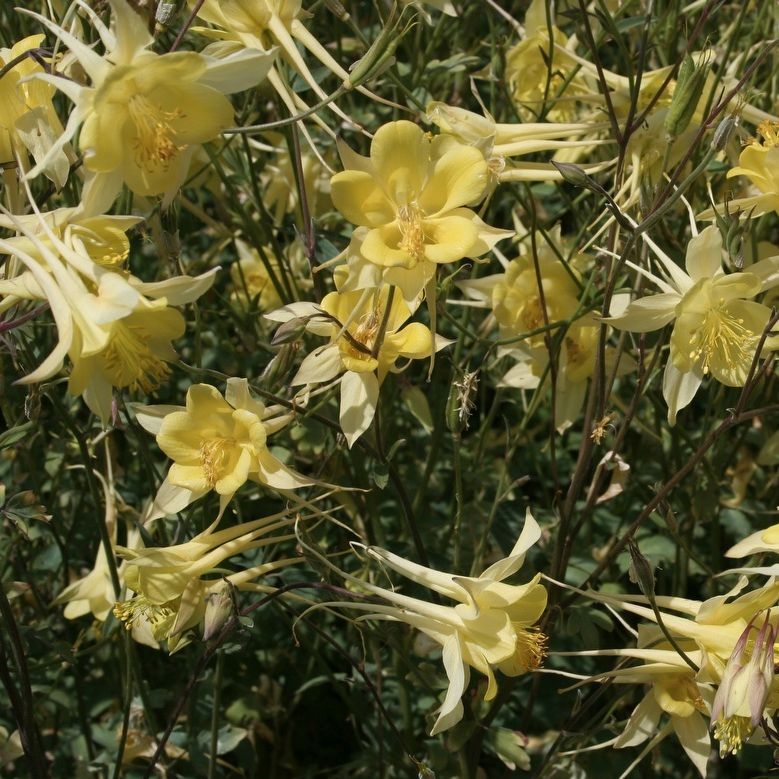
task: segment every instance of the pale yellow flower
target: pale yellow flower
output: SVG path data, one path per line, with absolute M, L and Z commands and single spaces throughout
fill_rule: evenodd
M 360 619 L 379 619 L 406 622 L 442 646 L 444 667 L 449 679 L 449 686 L 430 734 L 435 735 L 455 725 L 463 716 L 461 697 L 469 682 L 469 668 L 473 668 L 486 676 L 488 684 L 484 700 L 493 700 L 498 690 L 495 669 L 508 676 L 518 676 L 539 667 L 545 655 L 546 638 L 535 626 L 546 607 L 547 592 L 538 575 L 524 585 L 511 585 L 504 582 L 523 565 L 526 551 L 540 538 L 540 528 L 528 510 L 522 532 L 509 556 L 493 564 L 478 577 L 456 576 L 419 565 L 377 547 L 368 547 L 367 554 L 383 565 L 457 603 L 454 607 L 441 605 L 405 595 L 347 575 L 358 588 L 382 599 L 392 605 L 344 603 L 338 605 L 369 612 Z
M 428 327 L 418 322 L 406 323 L 413 313 L 402 297 L 392 288 L 385 286 L 379 289 L 329 293 L 319 305 L 300 303 L 285 307 L 267 317 L 284 323 L 304 316 L 310 332 L 329 337 L 330 342 L 307 355 L 292 381 L 291 385 L 313 385 L 332 381 L 340 377 L 340 423 L 350 447 L 369 427 L 374 417 L 381 384 L 388 373 L 403 370 L 395 367 L 399 359 L 425 359 L 449 342 L 434 335 Z
M 60 371 L 66 354 L 74 365 L 68 389 L 74 394 L 82 394 L 87 405 L 106 424 L 111 417 L 113 388 L 129 387 L 133 391 L 149 392 L 170 373 L 166 362 L 176 357 L 169 342 L 184 332 L 184 318 L 169 305 L 180 305 L 194 301 L 213 284 L 215 270 L 196 277 L 175 277 L 159 282 L 143 282 L 121 269 L 126 239 L 123 234 L 126 225 L 115 226 L 114 217 L 95 218 L 88 227 L 76 222 L 75 229 L 50 224 L 45 217 L 37 215 L 36 231 L 30 229 L 30 224 L 7 215 L 20 237 L 0 241 L 0 252 L 11 255 L 26 268 L 24 273 L 0 283 L 0 292 L 14 299 L 47 300 L 58 330 L 58 344 L 38 367 L 20 381 L 27 383 L 39 382 Z
M 340 149 L 345 170 L 332 177 L 331 194 L 335 206 L 351 222 L 358 226 L 347 254 L 349 275 L 341 288 L 345 291 L 388 283 L 399 287 L 407 301 L 413 301 L 426 286 L 429 299 L 435 296 L 432 281 L 438 265 L 483 255 L 499 241 L 513 233 L 489 227 L 468 207 L 483 199 L 489 182 L 488 165 L 482 153 L 476 148 L 459 143 L 452 136 L 440 135 L 430 139 L 420 128 L 408 121 L 396 121 L 382 126 L 373 137 L 369 159 L 357 154 L 342 144 Z
M 153 40 L 143 20 L 125 0 L 110 0 L 114 29 L 110 32 L 93 13 L 90 17 L 104 44 L 106 52 L 102 57 L 66 30 L 37 14 L 31 14 L 54 33 L 69 48 L 91 81 L 87 87 L 60 76 L 43 74 L 38 77 L 59 88 L 74 104 L 67 127 L 55 149 L 72 137 L 80 125 L 79 145 L 84 157 L 85 168 L 106 178 L 105 188 L 115 195 L 123 182 L 139 195 L 174 194 L 186 176 L 192 154 L 198 145 L 214 139 L 220 132 L 233 124 L 233 108 L 224 94 L 251 86 L 261 80 L 270 65 L 270 57 L 259 53 L 236 60 L 219 60 L 191 52 L 176 52 L 159 55 L 149 50 Z
M 246 379 L 230 378 L 224 397 L 215 387 L 204 384 L 192 385 L 187 392 L 186 407 L 172 406 L 146 406 L 136 408 L 137 419 L 146 430 L 156 435 L 158 446 L 174 461 L 155 499 L 154 516 L 176 513 L 213 489 L 219 494 L 222 511 L 237 490 L 248 480 L 280 490 L 288 490 L 310 485 L 311 481 L 290 469 L 269 451 L 268 438 L 290 422 L 294 416 L 276 407 L 268 407 L 251 396 Z
M 223 590 L 225 579 L 237 589 L 262 588 L 253 581 L 266 574 L 301 561 L 299 557 L 269 562 L 213 579 L 202 579 L 206 575 L 225 571 L 221 567 L 224 562 L 247 551 L 294 538 L 294 534 L 279 535 L 274 532 L 290 527 L 295 520 L 282 513 L 245 523 L 219 531 L 215 530 L 216 522 L 189 541 L 174 546 L 149 548 L 138 550 L 116 547 L 126 560 L 125 579 L 128 588 L 134 592 L 133 597 L 114 606 L 114 614 L 125 623 L 128 630 L 146 623 L 156 641 L 165 640 L 170 653 L 181 648 L 192 639 L 188 631 L 204 619 L 209 595 Z
M 757 628 L 758 615 L 754 617 L 746 627 L 727 663 L 712 706 L 711 718 L 714 723 L 714 734 L 720 743 L 720 757 L 737 753 L 764 717 L 774 678 L 775 656 L 774 648 L 779 625 L 769 623 L 769 615 L 766 611 L 762 626 Z M 757 635 L 752 637 L 753 630 Z
M 257 250 L 251 247 L 242 241 L 236 239 L 236 247 L 238 252 L 239 260 L 230 266 L 230 273 L 233 290 L 231 294 L 231 299 L 238 301 L 247 309 L 256 301 L 257 309 L 263 311 L 273 310 L 283 305 L 283 301 L 265 263 Z M 280 273 L 279 264 L 271 247 L 264 247 L 264 252 L 277 283 L 280 283 Z
M 206 53 L 238 55 L 247 51 L 256 51 L 271 56 L 277 52 L 286 65 L 298 74 L 319 100 L 326 100 L 327 94 L 319 83 L 321 79 L 314 75 L 299 48 L 299 43 L 342 82 L 349 83 L 349 72 L 339 64 L 328 50 L 305 26 L 302 20 L 307 15 L 302 9 L 302 0 L 206 0 L 198 9 L 198 17 L 208 23 L 211 27 L 195 27 L 194 30 L 217 41 L 206 48 Z M 289 84 L 278 64 L 273 64 L 267 74 L 267 79 L 292 115 L 307 111 L 310 107 Z M 350 124 L 355 124 L 333 101 L 327 107 Z M 334 138 L 336 134 L 315 114 L 312 119 Z M 357 90 L 375 99 L 375 96 L 361 85 Z M 316 154 L 316 149 L 304 127 L 303 131 Z M 186 0 L 194 8 L 197 0 Z
M 533 0 L 525 16 L 526 36 L 506 53 L 505 75 L 511 95 L 522 117 L 526 120 L 539 116 L 543 108 L 548 108 L 545 115 L 550 121 L 571 121 L 577 113 L 576 97 L 586 97 L 596 93 L 567 51 L 568 37 L 553 24 L 550 29 L 546 14 L 548 5 L 544 0 Z
M 699 715 L 710 709 L 714 732 L 723 753 L 737 751 L 754 729 L 751 718 L 771 714 L 779 688 L 773 673 L 773 665 L 779 658 L 773 641 L 779 620 L 779 583 L 773 577 L 761 588 L 743 593 L 748 580 L 744 576 L 730 591 L 702 602 L 673 596 L 656 596 L 654 600 L 665 630 L 656 627 L 658 616 L 644 595 L 610 595 L 589 590 L 585 592 L 563 585 L 587 597 L 639 616 L 648 621 L 638 627 L 638 648 L 591 650 L 571 654 L 633 658 L 643 661 L 646 665 L 607 672 L 594 678 L 613 678 L 617 681 L 650 681 L 656 685 L 655 704 L 645 699 L 636 711 L 623 736 L 617 739 L 617 746 L 629 746 L 653 737 L 640 759 L 668 732 L 668 727 L 656 733 L 657 705 L 673 716 L 670 724 L 699 772 L 704 776 L 710 743 Z M 750 634 L 759 615 L 763 616 L 764 628 L 759 642 L 750 643 Z M 719 688 L 712 701 L 709 691 L 714 687 Z M 676 646 L 670 645 L 666 632 L 674 638 Z M 669 673 L 675 677 L 675 683 L 669 683 Z M 687 662 L 694 664 L 699 670 L 691 669 Z M 750 660 L 744 663 L 747 648 Z
M 52 88 L 42 82 L 28 79 L 31 74 L 44 72 L 43 67 L 29 55 L 11 68 L 0 80 L 0 104 L 3 108 L 0 120 L 0 162 L 7 165 L 15 164 L 19 156 L 25 164 L 29 153 L 37 163 L 42 162 L 63 130 L 52 104 Z M 61 147 L 58 152 L 50 156 L 42 170 L 60 189 L 66 181 L 69 169 L 69 160 Z M 33 35 L 19 41 L 9 49 L 5 48 L 0 49 L 0 69 L 4 67 L 24 53 L 42 46 L 45 35 Z
M 731 200 L 726 204 L 727 212 L 744 211 L 751 219 L 772 211 L 779 213 L 779 124 L 768 121 L 758 126 L 758 131 L 762 136 L 762 141 L 754 140 L 741 152 L 738 165 L 727 172 L 727 177 L 746 176 L 753 186 L 758 190 L 759 194 Z
M 770 315 L 769 307 L 749 299 L 779 282 L 779 258 L 771 258 L 751 265 L 748 272 L 726 274 L 722 267 L 722 239 L 716 227 L 710 226 L 689 241 L 686 257 L 686 273 L 662 253 L 658 253 L 667 281 L 637 266 L 631 266 L 661 288 L 662 293 L 645 297 L 631 303 L 623 313 L 608 320 L 614 327 L 635 332 L 654 331 L 674 322 L 662 391 L 667 402 L 669 424 L 675 424 L 677 412 L 691 402 L 704 377 L 710 375 L 727 386 L 743 386 L 754 358 L 757 345 Z

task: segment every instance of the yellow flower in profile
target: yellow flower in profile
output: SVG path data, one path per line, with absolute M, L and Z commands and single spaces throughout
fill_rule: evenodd
M 37 14 L 31 14 L 59 37 L 75 57 L 91 81 L 90 87 L 62 77 L 43 74 L 39 76 L 65 93 L 75 104 L 60 144 L 72 137 L 80 124 L 79 144 L 86 169 L 106 177 L 105 188 L 115 195 L 123 182 L 137 194 L 150 196 L 166 193 L 170 198 L 182 183 L 197 145 L 211 140 L 233 123 L 233 107 L 224 94 L 244 88 L 261 80 L 270 64 L 270 57 L 258 52 L 237 62 L 221 61 L 192 52 L 176 52 L 159 55 L 149 50 L 153 40 L 143 20 L 125 0 L 109 0 L 114 22 L 113 32 L 106 29 L 97 17 L 91 16 L 106 46 L 106 54 L 101 56 L 66 30 Z
M 756 348 L 770 315 L 769 307 L 749 299 L 779 282 L 775 258 L 763 260 L 750 266 L 748 272 L 725 273 L 722 267 L 722 239 L 716 227 L 710 225 L 688 243 L 686 257 L 686 273 L 664 254 L 657 253 L 669 281 L 667 281 L 637 266 L 631 266 L 661 288 L 661 293 L 636 300 L 620 315 L 606 320 L 616 328 L 636 332 L 654 331 L 674 321 L 662 392 L 667 402 L 669 424 L 675 424 L 677 412 L 691 402 L 705 376 L 710 375 L 727 386 L 743 386 L 754 358 Z
M 518 676 L 539 667 L 545 655 L 546 638 L 535 626 L 547 604 L 547 592 L 538 575 L 524 585 L 510 585 L 503 581 L 518 571 L 524 561 L 525 553 L 540 537 L 540 528 L 528 510 L 522 532 L 509 556 L 493 564 L 478 577 L 456 576 L 419 565 L 377 547 L 368 547 L 367 553 L 380 563 L 458 604 L 454 606 L 445 606 L 408 596 L 347 575 L 358 588 L 391 604 L 386 606 L 372 603 L 343 603 L 338 605 L 370 612 L 359 619 L 375 619 L 405 622 L 425 634 L 442 647 L 444 668 L 449 679 L 449 686 L 430 734 L 435 735 L 455 725 L 463 716 L 461 697 L 469 682 L 469 668 L 473 668 L 486 676 L 488 681 L 485 700 L 493 700 L 498 691 L 494 670 L 498 670 L 508 676 Z
M 720 757 L 737 753 L 766 715 L 765 709 L 773 687 L 775 655 L 774 649 L 779 625 L 769 623 L 770 613 L 766 611 L 761 628 L 756 625 L 757 615 L 748 624 L 727 662 L 712 708 L 711 716 L 714 723 L 714 734 L 720 743 Z M 757 635 L 752 639 L 753 629 Z
M 652 605 L 644 595 L 613 595 L 561 585 L 591 599 L 639 616 L 650 622 L 639 625 L 637 648 L 587 650 L 563 654 L 640 659 L 646 664 L 633 668 L 622 668 L 593 677 L 602 680 L 613 679 L 618 682 L 651 682 L 653 702 L 649 696 L 636 709 L 623 735 L 616 739 L 615 746 L 630 746 L 651 738 L 649 747 L 640 754 L 639 760 L 673 728 L 687 753 L 701 774 L 705 776 L 710 740 L 701 716 L 710 710 L 711 723 L 722 754 L 738 751 L 762 718 L 771 714 L 778 689 L 773 672 L 779 583 L 773 578 L 760 588 L 743 593 L 748 580 L 743 576 L 730 591 L 702 602 L 674 596 L 655 596 Z M 671 722 L 661 729 L 657 728 L 660 710 L 671 714 Z M 762 616 L 763 624 L 759 630 L 755 624 Z M 663 630 L 656 624 L 661 618 Z M 675 646 L 668 639 L 668 634 L 674 639 Z M 632 767 L 621 776 L 627 777 Z
M 58 344 L 39 366 L 21 380 L 25 383 L 37 382 L 50 377 L 60 370 L 66 354 L 73 364 L 69 385 L 71 394 L 81 394 L 89 407 L 106 425 L 112 414 L 113 389 L 128 387 L 133 391 L 149 392 L 169 375 L 166 362 L 176 357 L 170 341 L 184 333 L 184 316 L 169 306 L 191 303 L 213 285 L 215 270 L 197 277 L 179 276 L 156 282 L 143 282 L 122 269 L 126 240 L 121 217 L 95 217 L 87 228 L 76 220 L 73 227 L 58 225 L 42 215 L 36 215 L 34 223 L 6 215 L 21 236 L 0 241 L 0 253 L 8 253 L 27 270 L 9 280 L 0 280 L 0 292 L 13 302 L 21 300 L 47 300 L 58 330 Z
M 174 461 L 155 499 L 154 516 L 176 513 L 212 490 L 219 494 L 222 511 L 237 490 L 248 480 L 280 490 L 289 490 L 311 485 L 311 481 L 287 467 L 268 450 L 268 437 L 287 425 L 293 418 L 292 414 L 280 412 L 280 407 L 267 407 L 250 395 L 246 379 L 230 378 L 224 397 L 216 387 L 204 384 L 192 385 L 187 392 L 186 407 L 172 406 L 141 406 L 136 409 L 137 420 L 146 430 L 156 435 L 159 448 Z
M 155 641 L 167 640 L 170 653 L 182 647 L 192 639 L 186 631 L 203 621 L 209 596 L 224 589 L 224 579 L 238 589 L 263 587 L 252 582 L 259 577 L 297 562 L 302 558 L 288 558 L 262 564 L 215 579 L 202 579 L 206 575 L 223 571 L 222 564 L 230 558 L 251 550 L 294 538 L 294 534 L 279 535 L 274 532 L 290 527 L 296 520 L 283 512 L 219 531 L 214 530 L 218 520 L 189 541 L 174 546 L 146 548 L 139 551 L 119 546 L 116 550 L 126 558 L 125 582 L 134 595 L 129 599 L 115 604 L 113 611 L 129 630 L 147 625 Z
M 755 140 L 745 147 L 739 156 L 739 165 L 728 171 L 727 178 L 743 175 L 756 187 L 760 194 L 732 200 L 726 204 L 727 210 L 732 213 L 737 210 L 745 211 L 751 219 L 772 211 L 779 213 L 779 125 L 770 121 L 764 121 L 757 129 L 762 137 L 762 141 Z
M 357 154 L 342 144 L 340 149 L 345 170 L 334 175 L 331 181 L 331 194 L 335 207 L 350 221 L 358 226 L 349 249 L 349 275 L 342 287 L 345 291 L 388 283 L 399 287 L 405 299 L 411 302 L 428 284 L 428 297 L 432 298 L 434 291 L 429 284 L 439 264 L 450 263 L 468 257 L 479 257 L 512 233 L 488 227 L 468 206 L 479 202 L 486 193 L 490 177 L 487 161 L 478 149 L 458 142 L 452 136 L 442 135 L 431 138 L 410 121 L 397 121 L 382 125 L 372 140 L 369 159 Z
M 25 164 L 29 153 L 37 163 L 42 162 L 63 130 L 52 104 L 52 88 L 40 81 L 28 79 L 32 73 L 44 73 L 44 67 L 29 55 L 9 69 L 0 80 L 0 103 L 3 107 L 0 123 L 0 163 L 7 165 L 15 164 L 18 155 Z M 9 49 L 5 48 L 0 49 L 0 68 L 4 69 L 15 59 L 40 47 L 44 39 L 44 35 L 33 35 L 19 41 Z M 66 181 L 69 169 L 69 161 L 62 148 L 50 157 L 43 168 L 44 173 L 60 188 Z
M 332 381 L 340 377 L 340 422 L 349 447 L 367 430 L 374 417 L 381 384 L 389 372 L 395 372 L 398 359 L 426 359 L 449 342 L 434 335 L 428 327 L 418 322 L 406 323 L 413 313 L 405 301 L 392 287 L 385 286 L 379 289 L 329 293 L 319 306 L 303 303 L 293 304 L 267 316 L 270 320 L 284 322 L 304 316 L 307 320 L 308 331 L 330 338 L 330 343 L 313 351 L 305 357 L 291 385 L 313 385 Z

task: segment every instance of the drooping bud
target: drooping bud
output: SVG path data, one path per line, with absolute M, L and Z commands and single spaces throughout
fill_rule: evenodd
M 206 642 L 220 632 L 234 611 L 234 605 L 231 585 L 224 579 L 219 586 L 207 595 L 204 619 L 203 637 Z

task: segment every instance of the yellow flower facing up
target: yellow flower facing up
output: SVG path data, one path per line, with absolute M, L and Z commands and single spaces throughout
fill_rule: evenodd
M 245 523 L 219 531 L 215 530 L 216 522 L 189 541 L 178 545 L 137 550 L 116 547 L 126 560 L 125 583 L 134 594 L 132 598 L 116 604 L 113 609 L 115 615 L 124 622 L 128 630 L 147 625 L 155 641 L 166 640 L 169 653 L 178 650 L 192 639 L 186 632 L 202 621 L 206 613 L 209 596 L 220 593 L 224 587 L 223 578 L 238 589 L 263 589 L 253 581 L 271 572 L 301 561 L 301 558 L 287 558 L 231 573 L 222 578 L 204 579 L 210 573 L 226 573 L 220 566 L 230 558 L 251 550 L 294 538 L 294 534 L 277 535 L 276 531 L 288 528 L 296 521 L 283 512 L 278 514 Z
M 431 138 L 410 121 L 395 121 L 382 126 L 373 137 L 369 159 L 357 154 L 342 144 L 340 150 L 345 169 L 331 178 L 331 194 L 334 204 L 349 221 L 358 226 L 348 252 L 348 276 L 342 288 L 346 291 L 388 283 L 399 287 L 406 301 L 414 300 L 426 286 L 429 300 L 434 296 L 433 278 L 438 265 L 483 255 L 499 241 L 513 233 L 489 227 L 468 206 L 477 203 L 485 195 L 490 176 L 487 161 L 477 148 L 459 143 L 452 136 L 442 135 Z
M 770 315 L 769 307 L 749 299 L 779 283 L 779 258 L 768 258 L 750 266 L 748 272 L 725 273 L 722 267 L 722 239 L 716 227 L 710 225 L 688 243 L 685 272 L 663 253 L 658 253 L 667 281 L 638 266 L 631 266 L 661 288 L 661 293 L 636 300 L 620 315 L 608 320 L 615 328 L 635 332 L 654 331 L 674 321 L 662 392 L 667 402 L 669 424 L 675 424 L 677 412 L 691 402 L 705 376 L 710 375 L 727 386 L 743 386 L 755 355 L 756 348 Z
M 258 52 L 238 60 L 219 60 L 191 52 L 176 52 L 159 55 L 149 50 L 153 40 L 142 19 L 125 0 L 110 0 L 114 30 L 108 31 L 94 14 L 90 16 L 106 47 L 103 57 L 67 31 L 39 15 L 30 13 L 61 39 L 75 57 L 92 83 L 87 87 L 62 77 L 44 74 L 39 76 L 65 93 L 75 104 L 58 147 L 72 137 L 80 125 L 79 145 L 84 157 L 84 167 L 105 177 L 104 187 L 115 195 L 123 182 L 139 195 L 174 195 L 186 176 L 192 154 L 198 145 L 211 140 L 233 123 L 233 109 L 225 94 L 245 88 L 261 80 L 271 63 L 270 56 Z
M 340 377 L 340 424 L 350 447 L 369 427 L 374 417 L 381 384 L 388 373 L 398 370 L 395 366 L 399 359 L 426 359 L 449 342 L 434 335 L 428 327 L 418 322 L 407 323 L 413 312 L 394 288 L 385 286 L 379 289 L 329 293 L 319 306 L 303 303 L 293 304 L 267 316 L 274 321 L 286 322 L 304 317 L 309 331 L 330 338 L 329 344 L 316 349 L 305 358 L 291 385 L 312 385 L 330 382 Z
M 153 517 L 176 513 L 212 490 L 219 494 L 222 511 L 235 493 L 247 480 L 280 490 L 289 490 L 311 485 L 311 481 L 287 467 L 269 451 L 267 438 L 291 422 L 292 414 L 281 412 L 280 407 L 268 407 L 251 396 L 246 379 L 230 378 L 224 396 L 215 387 L 204 384 L 192 385 L 187 392 L 186 407 L 172 406 L 146 406 L 136 408 L 137 419 L 144 428 L 155 435 L 160 449 L 174 461 L 154 501 Z
M 548 592 L 540 582 L 540 574 L 524 585 L 510 585 L 503 581 L 518 571 L 523 564 L 526 552 L 540 537 L 540 529 L 528 510 L 522 532 L 509 556 L 493 564 L 478 577 L 456 576 L 419 565 L 379 548 L 369 546 L 367 554 L 383 565 L 457 603 L 453 606 L 445 606 L 408 596 L 347 575 L 358 588 L 382 599 L 392 605 L 345 603 L 338 605 L 370 612 L 359 619 L 378 619 L 405 622 L 420 631 L 442 646 L 444 667 L 450 683 L 430 735 L 435 735 L 455 725 L 463 716 L 461 697 L 469 682 L 469 668 L 473 668 L 486 676 L 489 681 L 484 700 L 492 700 L 499 691 L 494 671 L 498 670 L 508 676 L 518 676 L 539 667 L 545 655 L 546 638 L 535 626 L 546 606 Z
M 561 243 L 558 229 L 547 239 L 539 233 L 535 240 L 536 257 L 534 261 L 528 240 L 520 244 L 520 256 L 506 264 L 504 272 L 477 279 L 460 282 L 456 285 L 472 300 L 490 308 L 498 325 L 501 339 L 524 335 L 570 318 L 578 310 L 581 291 L 577 266 L 584 258 L 579 254 L 566 264 L 560 259 Z M 544 333 L 535 333 L 527 341 L 531 346 L 544 343 Z M 538 265 L 538 276 L 536 270 L 536 261 Z

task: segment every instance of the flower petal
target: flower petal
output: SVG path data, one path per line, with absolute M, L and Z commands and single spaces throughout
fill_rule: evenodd
M 349 371 L 345 373 L 341 381 L 340 423 L 349 447 L 369 428 L 374 416 L 379 393 L 378 379 L 374 373 L 357 373 Z

